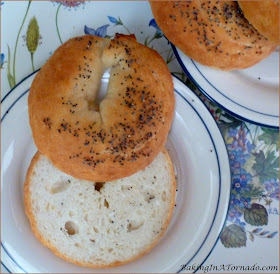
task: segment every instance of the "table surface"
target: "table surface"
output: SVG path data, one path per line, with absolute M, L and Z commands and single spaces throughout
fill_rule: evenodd
M 198 272 L 216 272 L 215 267 L 220 268 L 218 272 L 261 272 L 259 273 L 276 272 L 268 269 L 264 271 L 250 271 L 249 267 L 256 266 L 264 267 L 275 266 L 279 267 L 279 156 L 279 131 L 262 127 L 235 119 L 217 107 L 196 90 L 183 72 L 174 55 L 170 46 L 153 19 L 149 6 L 147 2 L 122 2 L 114 14 L 106 14 L 106 11 L 98 9 L 101 3 L 76 1 L 54 2 L 1 1 L 1 99 L 19 82 L 34 71 L 40 68 L 60 44 L 71 37 L 87 33 L 112 37 L 117 32 L 126 34 L 135 33 L 138 41 L 157 50 L 162 56 L 168 65 L 170 71 L 180 78 L 199 95 L 214 116 L 226 142 L 229 155 L 232 174 L 232 190 L 230 206 L 226 222 L 220 238 L 203 266 Z M 125 5 L 144 5 L 147 10 L 146 19 L 136 22 L 134 16 L 125 12 Z M 33 28 L 40 34 L 37 40 L 31 39 L 28 30 Z M 79 22 L 74 18 L 85 18 L 90 13 L 93 19 L 89 22 Z M 261 218 L 252 226 L 253 214 L 262 214 Z M 102 20 L 94 21 L 95 17 L 99 17 L 105 15 Z M 246 271 L 237 268 L 236 266 L 247 267 Z M 95 22 L 103 22 L 99 26 Z M 1 266 L 2 272 L 7 272 Z M 56 37 L 49 40 L 48 37 Z

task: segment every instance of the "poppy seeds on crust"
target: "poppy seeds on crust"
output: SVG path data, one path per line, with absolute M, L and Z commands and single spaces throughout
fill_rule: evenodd
M 104 164 L 120 168 L 129 164 L 134 165 L 136 170 L 138 163 L 152 162 L 149 158 L 154 158 L 157 151 L 161 149 L 164 143 L 162 139 L 167 137 L 173 114 L 174 104 L 174 96 L 171 76 L 167 68 L 164 73 L 168 73 L 165 88 L 160 87 L 155 88 L 150 77 L 148 83 L 143 71 L 148 70 L 152 76 L 162 77 L 157 67 L 152 66 L 141 57 L 142 51 L 154 51 L 136 43 L 135 37 L 129 37 L 122 35 L 117 36 L 103 49 L 109 57 L 117 60 L 112 69 L 111 77 L 121 79 L 115 104 L 120 106 L 117 111 L 107 109 L 111 112 L 109 128 L 104 127 L 99 104 L 91 110 L 92 103 L 88 102 L 89 110 L 99 114 L 91 121 L 80 114 L 85 113 L 84 103 L 79 96 L 87 97 L 90 85 L 91 78 L 95 77 L 94 58 L 95 47 L 102 48 L 102 42 L 96 46 L 93 39 L 74 39 L 85 46 L 81 48 L 81 58 L 72 74 L 73 89 L 71 93 L 64 91 L 59 94 L 59 106 L 63 115 L 60 121 L 55 121 L 49 122 L 48 118 L 44 113 L 43 123 L 50 126 L 50 135 L 55 137 L 62 150 L 65 139 L 72 146 L 64 147 L 66 156 L 61 169 L 68 164 L 73 166 L 82 165 L 82 170 L 88 170 L 94 175 Z M 159 63 L 166 66 L 162 59 L 158 59 Z M 163 97 L 170 97 L 170 100 L 162 100 Z M 75 176 L 70 169 L 67 173 Z M 162 92 L 166 92 L 166 96 L 162 96 Z M 157 134 L 161 138 L 154 138 Z M 169 112 L 169 118 L 165 116 Z M 156 58 L 161 58 L 158 54 Z
M 237 1 L 151 1 L 150 3 L 155 20 L 168 39 L 178 48 L 192 59 L 204 65 L 218 68 L 224 70 L 230 70 L 243 69 L 254 65 L 259 62 L 273 52 L 276 47 L 275 43 L 269 41 L 256 30 L 248 21 L 244 16 L 238 5 Z M 192 43 L 188 43 L 191 39 Z
M 266 39 L 256 31 L 249 23 L 244 17 L 237 3 L 227 1 L 230 3 L 224 2 L 216 1 L 216 3 L 212 2 L 207 5 L 206 1 L 199 1 L 203 3 L 201 3 L 200 7 L 193 6 L 192 8 L 189 6 L 193 4 L 189 1 L 177 1 L 173 7 L 175 9 L 179 9 L 182 18 L 183 16 L 192 28 L 191 32 L 197 33 L 196 38 L 199 42 L 204 44 L 208 48 L 207 51 L 214 51 L 218 53 L 224 53 L 224 50 L 217 51 L 218 47 L 222 45 L 222 41 L 218 41 L 216 36 L 208 36 L 208 33 L 211 32 L 216 33 L 215 29 L 211 28 L 212 26 L 223 28 L 228 36 L 236 37 L 233 39 L 240 39 L 243 37 L 250 38 L 254 39 L 252 34 L 257 34 L 260 39 Z M 201 11 L 205 11 L 208 15 L 208 22 L 205 22 L 199 15 Z M 169 17 L 175 20 L 175 15 L 170 14 Z M 251 48 L 245 45 L 243 49 L 248 49 Z M 237 28 L 232 29 L 231 25 L 237 26 Z M 183 27 L 183 32 L 187 31 L 186 30 L 186 26 Z M 197 21 L 195 25 L 191 25 L 195 22 L 193 21 Z

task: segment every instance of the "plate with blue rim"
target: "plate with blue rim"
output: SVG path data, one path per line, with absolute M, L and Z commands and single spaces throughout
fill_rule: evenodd
M 209 99 L 222 109 L 239 119 L 244 120 L 262 126 L 274 128 L 279 128 L 279 47 L 268 57 L 263 60 L 259 63 L 247 69 L 231 71 L 223 71 L 203 65 L 193 60 L 186 55 L 176 46 L 172 45 L 174 53 L 183 70 L 198 90 L 204 94 Z
M 174 118 L 166 146 L 171 156 L 174 165 L 177 181 L 176 204 L 171 221 L 165 234 L 157 245 L 151 252 L 139 259 L 123 266 L 101 269 L 105 273 L 152 273 L 195 272 L 200 265 L 204 263 L 216 244 L 226 219 L 228 209 L 231 185 L 231 176 L 228 156 L 225 144 L 217 125 L 209 111 L 198 97 L 181 81 L 173 76 L 176 103 Z M 24 208 L 23 188 L 27 169 L 36 150 L 28 120 L 28 108 L 27 101 L 30 86 L 37 72 L 35 72 L 24 80 L 12 90 L 8 94 L 2 101 L 1 116 L 1 161 L 2 165 L 1 172 L 1 225 L 2 233 L 1 242 L 2 264 L 11 272 L 26 273 L 33 272 L 40 273 L 44 272 L 83 273 L 99 273 L 100 269 L 92 269 L 75 265 L 67 262 L 57 257 L 48 249 L 41 244 L 32 233 Z M 108 71 L 102 76 L 100 92 L 105 94 L 110 75 Z

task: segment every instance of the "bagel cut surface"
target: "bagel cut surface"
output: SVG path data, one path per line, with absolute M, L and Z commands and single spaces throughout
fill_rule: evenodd
M 94 181 L 109 181 L 119 179 L 133 174 L 149 165 L 164 146 L 173 117 L 174 109 L 174 94 L 172 77 L 163 59 L 157 52 L 138 43 L 133 35 L 117 35 L 113 40 L 87 35 L 71 39 L 58 48 L 38 73 L 33 81 L 28 99 L 29 119 L 34 141 L 39 151 L 49 158 L 55 167 L 76 178 Z M 106 68 L 111 68 L 110 78 L 106 95 L 99 105 L 96 101 L 102 76 Z
M 271 54 L 276 49 L 277 45 L 260 34 L 255 28 L 250 25 L 248 21 L 243 15 L 236 1 L 203 1 L 197 0 L 195 1 L 150 1 L 153 14 L 158 25 L 168 39 L 184 53 L 194 60 L 204 65 L 227 71 L 247 68 L 256 64 Z
M 149 166 L 130 176 L 116 181 L 101 183 L 76 179 L 55 168 L 47 158 L 39 152 L 34 155 L 28 170 L 24 186 L 24 200 L 26 213 L 30 223 L 32 231 L 39 241 L 57 255 L 63 259 L 81 266 L 98 268 L 113 267 L 131 262 L 150 252 L 163 236 L 170 222 L 175 205 L 176 187 L 176 181 L 172 162 L 166 149 L 163 149 Z

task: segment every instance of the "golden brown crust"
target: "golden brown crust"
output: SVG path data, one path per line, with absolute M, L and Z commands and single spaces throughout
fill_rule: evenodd
M 172 185 L 173 185 L 171 193 L 172 198 L 173 198 L 170 204 L 170 211 L 166 214 L 168 214 L 167 220 L 159 234 L 157 238 L 152 242 L 148 248 L 134 257 L 128 260 L 120 261 L 111 264 L 105 265 L 96 265 L 75 260 L 60 253 L 57 248 L 46 240 L 42 234 L 38 231 L 36 220 L 32 210 L 32 206 L 30 188 L 30 184 L 33 170 L 40 157 L 44 155 L 38 151 L 33 158 L 28 169 L 24 186 L 24 198 L 25 210 L 31 226 L 32 231 L 36 237 L 42 244 L 48 248 L 57 256 L 67 261 L 75 264 L 81 266 L 96 268 L 101 268 L 114 267 L 125 264 L 129 263 L 136 260 L 150 252 L 160 240 L 165 232 L 171 219 L 175 203 L 176 183 L 174 171 L 172 162 L 168 153 L 164 147 L 162 151 L 168 159 L 168 163 L 169 167 L 172 172 L 171 177 L 173 178 Z
M 273 52 L 277 46 L 258 33 L 248 22 L 241 13 L 236 1 L 198 1 L 150 1 L 151 8 L 157 23 L 168 39 L 188 56 L 201 64 L 225 70 L 230 70 L 243 69 L 251 66 L 259 62 Z
M 258 31 L 260 33 L 268 39 L 275 43 L 279 44 L 279 0 L 267 1 L 237 1 L 243 13 L 246 18 Z
M 57 168 L 76 178 L 94 181 L 111 181 L 128 176 L 144 168 L 150 164 L 163 147 L 173 118 L 174 108 L 174 94 L 172 77 L 164 61 L 157 52 L 138 43 L 133 35 L 117 35 L 112 41 L 102 38 L 88 35 L 70 40 L 58 48 L 36 76 L 32 84 L 28 100 L 29 112 L 29 119 L 35 143 L 38 149 L 50 159 Z M 99 106 L 94 103 L 104 69 L 113 66 L 110 78 L 107 95 Z

